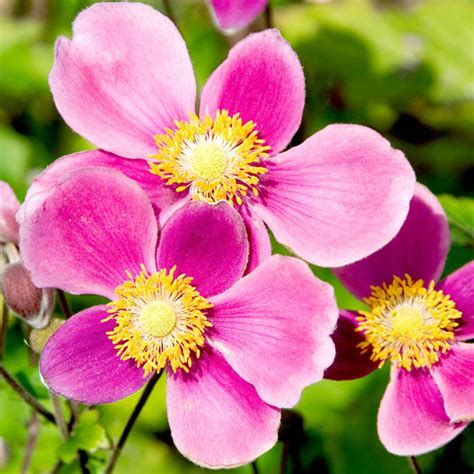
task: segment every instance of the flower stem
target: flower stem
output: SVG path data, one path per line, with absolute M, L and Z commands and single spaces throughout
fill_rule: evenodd
M 168 17 L 175 25 L 177 28 L 177 24 L 176 19 L 174 15 L 170 0 L 163 0 L 163 4 L 165 12 Z
M 68 319 L 71 317 L 72 313 L 67 300 L 65 294 L 63 290 L 57 289 L 57 293 L 60 306 L 63 313 L 66 319 Z
M 159 379 L 163 371 L 155 373 L 145 387 L 140 397 L 123 430 L 118 442 L 115 446 L 105 469 L 105 474 L 111 474 L 114 468 L 120 454 L 135 423 L 138 418 L 152 391 Z
M 0 374 L 5 380 L 8 385 L 29 405 L 37 412 L 40 414 L 50 422 L 56 424 L 55 418 L 53 414 L 48 410 L 35 398 L 23 387 L 14 379 L 12 375 L 8 373 L 4 367 L 0 363 Z
M 4 298 L 2 298 L 2 312 L 0 316 L 0 361 L 2 361 L 5 348 L 6 341 L 6 337 L 8 325 L 8 317 L 9 315 L 8 308 L 5 302 Z
M 68 428 L 62 411 L 59 398 L 54 394 L 50 391 L 50 398 L 52 403 L 54 415 L 60 434 L 63 440 L 65 440 L 68 438 L 69 434 Z
M 409 463 L 413 470 L 416 474 L 423 474 L 423 473 L 419 464 L 415 456 L 411 456 L 407 458 Z
M 273 18 L 270 2 L 268 2 L 264 12 L 265 22 L 266 28 L 273 28 Z
M 24 457 L 21 469 L 21 474 L 27 474 L 29 471 L 33 453 L 35 449 L 40 428 L 40 423 L 38 417 L 38 413 L 33 410 L 31 420 L 28 425 L 28 435 L 27 444 Z
M 259 471 L 258 466 L 255 460 L 251 463 L 252 469 L 253 474 L 259 474 Z

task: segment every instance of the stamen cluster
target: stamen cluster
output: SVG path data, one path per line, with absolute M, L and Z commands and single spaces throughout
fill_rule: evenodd
M 230 116 L 226 110 L 218 110 L 213 120 L 208 114 L 201 120 L 196 114 L 190 114 L 190 121 L 175 121 L 175 129 L 166 128 L 166 134 L 154 136 L 159 153 L 151 157 L 150 171 L 159 176 L 169 185 L 176 185 L 176 192 L 182 192 L 188 188 L 193 199 L 215 203 L 223 200 L 233 204 L 241 205 L 245 196 L 250 192 L 257 197 L 259 177 L 267 172 L 266 168 L 260 165 L 260 160 L 266 158 L 270 149 L 258 135 L 255 122 L 249 121 L 244 124 L 239 114 Z
M 138 367 L 143 366 L 145 377 L 153 371 L 160 371 L 168 362 L 174 373 L 179 367 L 187 373 L 192 364 L 193 357 L 198 358 L 204 342 L 204 330 L 212 325 L 203 312 L 213 306 L 191 285 L 192 278 L 181 274 L 175 277 L 176 266 L 168 272 L 164 269 L 150 275 L 142 265 L 142 271 L 134 278 L 127 272 L 129 279 L 115 290 L 118 299 L 109 303 L 110 316 L 103 321 L 115 319 L 117 324 L 112 331 L 107 332 L 108 337 L 112 340 L 122 360 L 134 359 Z
M 372 295 L 364 300 L 371 308 L 367 311 L 360 311 L 359 324 L 356 330 L 364 333 L 365 340 L 358 345 L 365 352 L 372 349 L 371 360 L 380 362 L 380 367 L 389 358 L 398 366 L 409 371 L 413 368 L 430 367 L 439 360 L 440 353 L 446 353 L 450 348 L 450 342 L 454 340 L 453 330 L 458 326 L 457 320 L 462 317 L 462 313 L 455 308 L 455 303 L 440 290 L 435 290 L 433 280 L 426 289 L 422 280 L 413 281 L 407 273 L 404 280 L 395 276 L 390 286 L 384 283 L 382 287 L 372 286 Z

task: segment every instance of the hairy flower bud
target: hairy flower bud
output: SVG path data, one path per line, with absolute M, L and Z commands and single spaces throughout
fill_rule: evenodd
M 53 309 L 54 297 L 54 293 L 52 289 L 40 289 L 35 286 L 32 281 L 29 273 L 22 262 L 15 262 L 7 265 L 3 273 L 1 283 L 1 289 L 7 306 L 21 318 L 31 326 L 38 329 L 46 326 L 48 322 Z

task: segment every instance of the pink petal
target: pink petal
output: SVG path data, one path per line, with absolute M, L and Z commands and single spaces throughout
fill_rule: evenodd
M 59 288 L 71 293 L 80 294 L 89 293 L 102 295 L 113 298 L 114 289 L 127 279 L 126 270 L 136 275 L 140 270 L 140 264 L 144 264 L 151 272 L 155 269 L 154 255 L 158 230 L 152 207 L 147 195 L 134 181 L 115 171 L 104 168 L 88 168 L 67 176 L 48 192 L 47 199 L 31 213 L 25 212 L 26 217 L 22 224 L 20 234 L 20 245 L 22 256 L 36 286 Z
M 4 181 L 0 181 L 0 243 L 9 243 L 7 242 L 17 243 L 18 241 L 19 226 L 15 218 L 15 215 L 19 208 L 20 204 L 12 188 Z
M 164 131 L 165 127 L 172 126 L 174 120 L 188 119 L 188 113 L 194 111 L 195 101 L 195 79 L 186 46 L 175 26 L 170 20 L 149 6 L 139 3 L 98 3 L 81 12 L 73 24 L 73 39 L 60 38 L 57 43 L 55 62 L 50 75 L 50 85 L 57 108 L 70 127 L 99 147 L 127 158 L 146 157 L 156 151 L 153 136 Z
M 252 213 L 245 207 L 241 209 L 241 215 L 244 221 L 249 239 L 249 259 L 246 271 L 246 273 L 249 273 L 255 269 L 260 263 L 271 255 L 271 243 L 269 235 L 264 223 L 255 213 Z
M 245 277 L 224 293 L 210 299 L 214 305 L 209 318 L 213 325 L 210 335 L 210 343 L 221 352 L 232 367 L 242 378 L 253 385 L 262 399 L 271 405 L 288 408 L 298 403 L 303 388 L 322 379 L 324 370 L 333 362 L 335 353 L 330 335 L 334 328 L 338 314 L 332 287 L 316 278 L 305 263 L 297 259 L 275 255 L 267 259 L 249 275 Z
M 195 463 L 208 468 L 230 468 L 249 463 L 271 448 L 276 443 L 280 417 L 280 411 L 264 403 L 259 397 L 254 387 L 239 377 L 218 352 L 208 349 L 194 365 L 188 375 L 181 371 L 168 377 L 167 400 L 168 418 L 174 443 L 180 452 Z
M 443 396 L 445 410 L 452 422 L 466 421 L 470 421 L 474 420 L 474 344 L 459 343 L 452 346 L 450 351 L 436 364 L 431 369 L 431 373 Z
M 269 0 L 210 0 L 211 11 L 219 28 L 225 30 L 235 30 L 242 29 L 249 25 L 265 8 Z
M 471 261 L 444 279 L 438 286 L 444 293 L 450 295 L 455 304 L 457 309 L 463 313 L 462 319 L 459 320 L 459 326 L 456 330 L 456 338 L 463 341 L 474 339 L 474 261 Z
M 380 286 L 384 283 L 390 284 L 395 276 L 403 278 L 405 274 L 409 274 L 413 279 L 423 279 L 426 285 L 432 280 L 437 281 L 443 270 L 450 244 L 450 235 L 448 222 L 444 212 L 439 202 L 433 194 L 424 186 L 416 184 L 415 193 L 410 203 L 410 209 L 406 220 L 396 237 L 379 251 L 360 261 L 334 270 L 335 274 L 352 293 L 361 299 L 371 294 L 370 285 Z
M 271 153 L 275 154 L 287 146 L 301 122 L 305 96 L 303 71 L 299 60 L 287 42 L 282 38 L 277 30 L 266 30 L 262 32 L 250 35 L 233 47 L 228 57 L 210 77 L 202 92 L 201 99 L 201 116 L 207 113 L 213 116 L 218 109 L 225 109 L 232 115 L 239 112 L 244 122 L 251 121 L 255 122 L 259 137 L 264 139 L 271 148 Z
M 365 340 L 364 336 L 360 332 L 356 332 L 357 320 L 356 320 L 358 313 L 351 311 L 341 310 L 336 329 L 332 335 L 336 348 L 336 356 L 333 364 L 324 372 L 324 377 L 328 379 L 339 380 L 350 380 L 362 377 L 367 375 L 378 368 L 378 364 L 370 360 L 371 351 L 362 354 L 361 349 L 357 345 Z
M 28 191 L 22 211 L 17 217 L 22 221 L 26 210 L 30 213 L 40 206 L 47 196 L 47 191 L 57 185 L 68 174 L 92 167 L 103 167 L 117 170 L 137 182 L 147 193 L 158 215 L 163 210 L 167 212 L 175 206 L 178 201 L 179 196 L 174 190 L 167 186 L 157 177 L 149 172 L 149 166 L 147 162 L 139 159 L 133 160 L 127 159 L 99 150 L 93 150 L 67 155 L 57 160 L 45 169 L 33 182 Z
M 112 342 L 108 339 L 106 332 L 112 330 L 116 323 L 112 320 L 103 323 L 102 320 L 108 316 L 106 306 L 95 306 L 77 314 L 65 322 L 49 339 L 41 354 L 40 365 L 41 376 L 50 390 L 67 398 L 87 404 L 100 404 L 114 402 L 130 395 L 139 390 L 146 381 L 143 369 L 137 367 L 133 361 L 121 361 Z
M 394 454 L 404 456 L 419 455 L 436 449 L 446 444 L 456 436 L 465 428 L 466 424 L 459 423 L 455 424 L 451 423 L 444 410 L 442 395 L 428 371 L 416 369 L 411 371 L 392 369 L 391 379 L 380 405 L 378 416 L 378 431 L 380 439 L 388 451 Z
M 267 224 L 280 242 L 288 246 L 307 261 L 322 266 L 340 266 L 360 259 L 379 249 L 395 236 L 406 218 L 415 183 L 414 172 L 401 152 L 393 149 L 387 141 L 375 131 L 365 127 L 354 125 L 331 125 L 309 138 L 302 144 L 276 157 L 273 163 L 265 163 L 269 170 L 260 186 L 261 196 L 251 207 Z
M 164 226 L 157 251 L 157 264 L 159 268 L 165 268 L 169 269 L 176 265 L 178 274 L 183 273 L 193 278 L 193 284 L 202 295 L 206 297 L 221 293 L 228 288 L 242 276 L 247 266 L 249 247 L 245 226 L 241 217 L 230 205 L 225 202 L 213 205 L 201 202 L 192 202 L 177 210 Z

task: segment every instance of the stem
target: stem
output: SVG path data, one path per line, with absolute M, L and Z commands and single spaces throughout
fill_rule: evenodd
M 273 28 L 273 23 L 272 12 L 270 4 L 270 2 L 268 2 L 264 12 L 265 22 L 266 28 Z
M 2 376 L 10 387 L 28 404 L 37 412 L 40 414 L 50 422 L 56 424 L 54 415 L 50 412 L 23 387 L 6 371 L 4 367 L 0 363 L 0 376 Z
M 25 454 L 22 465 L 21 470 L 21 474 L 28 474 L 34 450 L 36 446 L 38 436 L 40 427 L 40 423 L 39 421 L 37 412 L 33 410 L 31 420 L 28 426 L 28 436 Z
M 177 28 L 177 24 L 176 19 L 174 15 L 173 9 L 172 9 L 170 0 L 163 0 L 163 4 L 165 12 L 168 17 L 175 25 Z
M 283 442 L 283 447 L 280 465 L 280 474 L 285 474 L 287 470 L 287 468 L 289 457 L 289 446 L 287 442 Z
M 409 463 L 413 470 L 416 474 L 423 474 L 423 472 L 415 456 L 411 456 L 407 458 Z
M 251 463 L 252 469 L 253 474 L 259 474 L 259 471 L 258 466 L 255 460 Z
M 6 337 L 8 325 L 8 319 L 9 311 L 4 298 L 2 298 L 2 310 L 0 324 L 0 363 L 3 359 L 4 351 L 5 351 Z
M 72 313 L 67 300 L 66 297 L 65 292 L 64 294 L 63 290 L 57 289 L 58 298 L 61 309 L 66 319 L 68 319 L 71 317 Z
M 60 434 L 63 440 L 65 440 L 69 437 L 69 433 L 67 425 L 61 407 L 59 398 L 54 394 L 50 391 L 50 398 L 52 403 L 54 415 Z
M 122 450 L 133 427 L 149 397 L 154 387 L 158 381 L 163 371 L 155 373 L 145 387 L 137 403 L 126 424 L 118 442 L 115 446 L 105 469 L 105 474 L 110 474 L 112 473 L 118 458 Z

